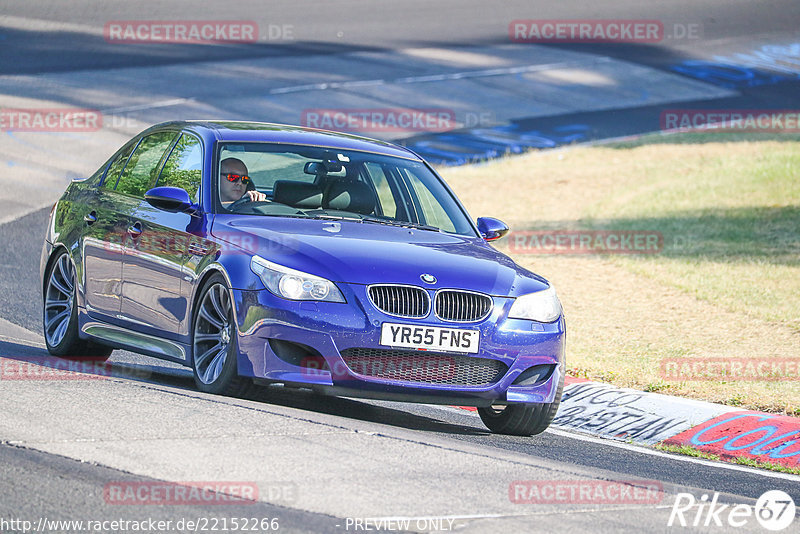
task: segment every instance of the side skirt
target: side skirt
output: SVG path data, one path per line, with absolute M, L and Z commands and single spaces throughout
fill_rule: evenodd
M 171 361 L 185 365 L 189 365 L 188 354 L 189 349 L 182 344 L 133 331 L 122 327 L 94 321 L 89 321 L 82 326 L 81 331 L 89 337 L 94 339 L 103 344 L 115 348 L 128 350 L 150 356 Z

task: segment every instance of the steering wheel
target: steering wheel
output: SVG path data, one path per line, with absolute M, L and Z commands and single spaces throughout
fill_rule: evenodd
M 252 202 L 250 195 L 249 196 L 246 192 L 241 198 L 235 201 L 226 208 L 229 210 L 234 211 L 241 207 L 245 204 Z

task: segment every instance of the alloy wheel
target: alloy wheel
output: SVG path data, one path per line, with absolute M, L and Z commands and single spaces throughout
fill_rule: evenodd
M 49 345 L 55 347 L 61 343 L 68 330 L 72 313 L 74 298 L 74 268 L 68 254 L 64 253 L 57 260 L 50 272 L 45 296 L 44 309 L 44 329 L 46 338 Z
M 232 314 L 232 308 L 228 291 L 222 284 L 216 283 L 210 287 L 203 297 L 198 310 L 198 317 L 195 323 L 193 342 L 194 365 L 198 377 L 203 384 L 213 384 L 221 374 L 229 352 L 233 337 Z

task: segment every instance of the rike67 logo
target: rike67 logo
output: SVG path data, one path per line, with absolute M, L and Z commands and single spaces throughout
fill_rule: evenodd
M 719 493 L 715 492 L 711 498 L 706 493 L 698 499 L 691 493 L 677 493 L 668 521 L 668 526 L 693 527 L 732 527 L 737 528 L 744 527 L 751 531 L 756 522 L 765 529 L 771 531 L 779 531 L 787 528 L 794 522 L 796 511 L 796 506 L 791 496 L 780 490 L 770 490 L 761 495 L 754 506 L 743 504 L 723 504 L 719 502 Z

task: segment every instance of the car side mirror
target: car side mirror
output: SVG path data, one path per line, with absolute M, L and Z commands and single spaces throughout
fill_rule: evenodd
M 489 217 L 481 217 L 477 219 L 477 227 L 482 238 L 487 241 L 493 241 L 501 238 L 509 231 L 509 227 L 504 223 L 497 219 Z
M 171 212 L 183 212 L 193 214 L 196 212 L 197 207 L 192 201 L 187 191 L 181 188 L 175 187 L 162 186 L 148 190 L 145 194 L 145 200 L 152 206 L 160 210 Z

